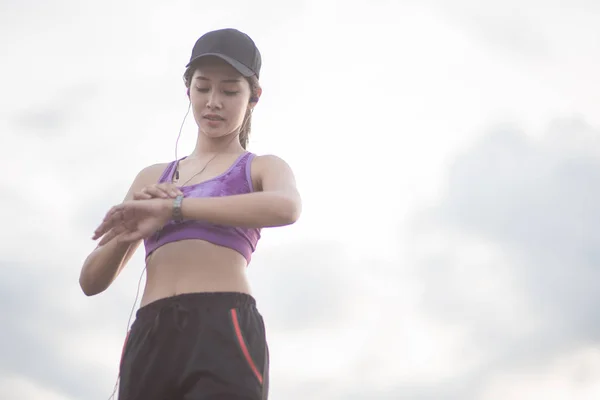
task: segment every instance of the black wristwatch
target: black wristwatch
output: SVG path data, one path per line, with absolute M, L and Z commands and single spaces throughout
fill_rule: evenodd
M 184 196 L 182 195 L 178 195 L 175 199 L 173 205 L 173 210 L 172 214 L 174 222 L 181 222 L 183 221 L 182 210 L 181 211 L 182 201 Z

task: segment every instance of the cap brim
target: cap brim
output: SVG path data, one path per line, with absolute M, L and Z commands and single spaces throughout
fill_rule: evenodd
M 250 69 L 243 64 L 225 55 L 217 53 L 206 53 L 192 59 L 186 66 L 187 69 L 191 64 L 203 58 L 209 56 L 214 56 L 220 58 L 228 63 L 245 77 L 250 77 L 256 74 Z

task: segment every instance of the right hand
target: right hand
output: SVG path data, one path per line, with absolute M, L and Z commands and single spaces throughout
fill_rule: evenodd
M 147 186 L 138 192 L 134 193 L 133 198 L 135 200 L 146 200 L 156 198 L 163 199 L 174 198 L 178 196 L 183 194 L 179 188 L 175 185 L 171 183 L 160 183 Z

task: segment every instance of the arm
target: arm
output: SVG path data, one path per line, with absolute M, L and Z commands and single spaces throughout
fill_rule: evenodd
M 297 221 L 301 213 L 301 199 L 296 187 L 295 177 L 289 165 L 281 159 L 275 156 L 261 156 L 255 158 L 252 164 L 253 173 L 258 183 L 257 191 L 247 194 L 220 197 L 202 198 L 185 198 L 181 207 L 183 218 L 199 220 L 215 224 L 243 227 L 253 227 L 257 228 L 290 225 Z M 172 208 L 172 201 L 166 200 L 168 208 Z
M 84 293 L 88 296 L 92 296 L 100 293 L 106 290 L 116 278 L 131 258 L 140 244 L 142 240 L 126 243 L 120 242 L 116 240 L 112 240 L 107 243 L 97 246 L 85 260 L 80 273 L 79 283 Z M 140 191 L 155 177 L 165 168 L 164 164 L 157 164 L 146 168 L 138 173 L 125 197 L 124 201 L 132 200 L 134 193 Z
M 202 198 L 186 198 L 181 205 L 182 214 L 184 219 L 198 220 L 220 225 L 262 228 L 289 225 L 297 221 L 301 212 L 301 201 L 292 171 L 284 161 L 274 156 L 255 158 L 252 164 L 252 173 L 258 191 L 252 193 L 220 197 Z M 108 212 L 103 221 L 94 232 L 93 240 L 101 239 L 100 244 L 107 244 L 115 240 L 124 243 L 132 243 L 154 233 L 172 218 L 173 208 L 173 200 L 155 198 L 150 200 L 127 201 L 114 207 Z

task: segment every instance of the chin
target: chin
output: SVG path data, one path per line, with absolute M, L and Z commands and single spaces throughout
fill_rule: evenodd
M 232 134 L 234 132 L 226 127 L 215 128 L 201 125 L 200 130 L 201 133 L 207 137 L 212 138 L 219 138 L 226 137 Z

